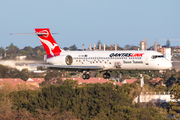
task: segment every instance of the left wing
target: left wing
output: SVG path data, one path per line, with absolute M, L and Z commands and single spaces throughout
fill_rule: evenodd
M 57 69 L 72 70 L 79 70 L 77 69 L 82 70 L 102 70 L 105 68 L 102 66 L 73 66 L 59 65 L 55 65 L 43 64 L 45 65 L 41 64 L 28 64 L 31 66 L 47 67 L 51 68 L 54 69 L 52 68 Z

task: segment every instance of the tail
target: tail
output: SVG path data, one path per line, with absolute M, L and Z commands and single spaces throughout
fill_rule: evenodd
M 62 52 L 60 48 L 52 36 L 50 31 L 49 28 L 35 28 L 36 33 L 38 36 L 47 54 L 47 58 L 50 58 L 55 56 L 59 56 L 61 52 Z

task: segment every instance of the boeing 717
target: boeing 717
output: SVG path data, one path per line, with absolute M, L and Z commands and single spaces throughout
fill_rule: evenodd
M 48 67 L 52 69 L 58 69 L 63 70 L 76 71 L 83 72 L 82 78 L 84 79 L 88 79 L 90 78 L 89 71 L 97 71 L 104 72 L 103 77 L 103 78 L 108 79 L 110 78 L 110 74 L 109 71 L 113 71 L 116 70 L 120 71 L 125 70 L 165 70 L 171 69 L 172 65 L 171 62 L 166 59 L 161 53 L 154 51 L 147 51 L 131 50 L 103 51 L 65 51 L 61 49 L 53 38 L 51 33 L 49 29 L 47 28 L 35 28 L 35 33 L 39 38 L 47 54 L 47 60 L 46 58 L 47 65 L 41 65 Z

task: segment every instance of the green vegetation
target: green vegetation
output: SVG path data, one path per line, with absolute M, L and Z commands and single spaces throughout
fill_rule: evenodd
M 77 81 L 71 80 L 61 81 L 62 76 L 67 77 L 78 76 L 78 74 L 70 72 L 55 70 L 48 70 L 46 75 L 40 74 L 36 74 L 29 72 L 26 68 L 21 71 L 16 69 L 0 65 L 0 78 L 20 78 L 26 81 L 30 77 L 44 77 L 45 81 L 41 84 L 41 88 L 36 90 L 29 90 L 32 88 L 30 86 L 23 84 L 14 87 L 8 84 L 3 86 L 3 89 L 0 90 L 0 118 L 7 119 L 86 119 L 101 120 L 116 119 L 144 119 L 152 120 L 157 119 L 167 119 L 167 114 L 172 115 L 176 115 L 176 119 L 180 116 L 176 114 L 180 112 L 180 103 L 176 102 L 170 102 L 166 108 L 167 109 L 156 107 L 155 103 L 146 103 L 149 105 L 145 105 L 141 103 L 136 104 L 131 101 L 143 90 L 139 86 L 139 80 L 132 84 L 125 84 L 121 86 L 116 86 L 110 83 L 98 84 L 86 84 L 78 85 Z M 145 84 L 143 89 L 147 92 L 163 92 L 168 91 L 173 93 L 175 100 L 180 99 L 180 70 L 178 73 L 174 70 L 169 70 L 162 73 L 158 71 L 112 71 L 111 74 L 112 77 L 116 78 L 118 77 L 121 82 L 125 79 L 139 79 L 138 74 L 143 74 Z M 22 49 L 20 49 L 12 44 L 4 49 L 2 46 L 0 49 L 0 55 L 7 56 L 2 59 L 14 59 L 18 55 L 26 55 L 29 60 L 33 59 L 37 59 L 42 60 L 44 55 L 46 54 L 42 46 L 38 46 L 34 48 L 29 46 Z M 91 77 L 102 77 L 102 73 L 91 71 Z M 64 49 L 71 50 L 77 50 L 76 44 L 71 46 Z M 137 49 L 137 46 L 126 45 L 125 48 L 128 49 Z M 153 79 L 158 77 L 162 78 L 159 82 L 155 82 L 149 81 Z M 107 45 L 106 49 L 111 49 Z M 118 49 L 124 49 L 122 48 L 118 46 Z M 161 84 L 162 81 L 165 85 Z
M 0 48 L 0 56 L 4 58 L 2 58 L 3 60 L 16 59 L 17 56 L 26 56 L 26 60 L 42 60 L 44 59 L 44 55 L 46 55 L 46 53 L 43 46 L 42 45 L 38 46 L 37 46 L 34 48 L 33 48 L 29 46 L 27 46 L 22 49 L 20 49 L 12 43 L 10 45 L 5 48 L 1 47 Z M 64 50 L 70 50 L 74 51 L 78 50 L 78 49 L 75 44 L 73 45 L 72 45 L 69 47 L 64 47 Z
M 135 84 L 125 84 L 122 86 L 115 86 L 112 84 L 106 83 L 102 84 L 88 84 L 84 86 L 79 87 L 76 81 L 70 80 L 66 80 L 62 85 L 51 85 L 44 87 L 40 90 L 30 90 L 16 91 L 9 93 L 9 97 L 12 102 L 12 111 L 21 111 L 19 112 L 25 111 L 28 113 L 32 113 L 34 118 L 45 119 L 48 117 L 52 119 L 56 119 L 58 115 L 59 116 L 65 116 L 68 114 L 70 118 L 85 119 L 97 119 L 95 120 L 103 119 L 101 120 L 108 119 L 120 119 L 124 120 L 129 119 L 150 119 L 154 120 L 155 119 L 159 120 L 162 119 L 166 119 L 166 112 L 158 108 L 154 107 L 142 107 L 138 104 L 132 103 L 133 98 L 138 94 L 140 94 L 138 90 L 139 86 Z
M 20 85 L 15 88 L 8 85 L 4 86 L 0 93 L 0 112 L 3 111 L 1 114 L 4 118 L 9 119 L 13 119 L 13 116 L 23 119 L 30 117 L 30 118 L 47 119 L 56 119 L 60 118 L 65 119 L 65 118 L 72 119 L 133 119 L 166 119 L 167 111 L 169 115 L 175 115 L 180 112 L 179 103 L 170 102 L 167 109 L 160 108 L 155 105 L 145 106 L 141 103 L 137 104 L 133 103 L 132 101 L 135 97 L 139 95 L 142 90 L 139 86 L 139 80 L 135 83 L 131 84 L 125 84 L 121 86 L 116 86 L 110 83 L 98 84 L 88 84 L 78 85 L 77 81 L 71 80 L 65 80 L 64 83 L 61 79 L 62 76 L 76 75 L 75 73 L 65 72 L 57 70 L 48 70 L 46 76 L 44 76 L 45 80 L 41 85 L 43 87 L 37 90 L 29 90 L 32 88 L 30 86 Z M 178 82 L 180 77 L 180 73 L 173 70 L 164 72 L 163 76 L 156 71 L 141 71 L 145 79 L 144 90 L 148 92 L 151 91 L 155 91 L 159 92 L 170 91 L 175 95 L 175 99 L 179 99 L 180 82 Z M 30 77 L 35 75 L 26 70 L 19 71 L 13 68 L 2 66 L 0 66 L 0 76 L 5 78 L 12 77 Z M 128 78 L 138 78 L 138 72 L 132 71 L 112 71 L 112 75 L 116 77 L 117 76 L 123 79 Z M 160 82 L 155 84 L 150 84 L 149 80 L 155 77 L 160 77 L 161 75 L 162 78 Z M 159 84 L 162 80 L 165 84 L 166 82 L 166 86 Z M 97 76 L 101 76 L 102 73 L 93 73 Z M 54 79 L 57 80 L 55 85 Z
M 34 75 L 34 73 L 29 71 L 27 70 L 29 69 L 22 69 L 20 72 L 18 69 L 9 67 L 7 66 L 0 65 L 0 78 L 20 78 L 25 81 L 29 79 L 28 78 L 36 76 L 34 77 L 43 77 L 40 75 Z

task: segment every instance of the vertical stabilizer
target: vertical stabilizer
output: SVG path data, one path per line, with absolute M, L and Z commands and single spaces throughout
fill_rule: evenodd
M 56 42 L 52 36 L 51 32 L 50 32 L 49 28 L 36 28 L 35 30 L 45 50 L 47 54 L 47 58 L 50 58 L 55 56 L 59 56 L 61 52 L 61 50 L 59 46 L 58 46 Z

